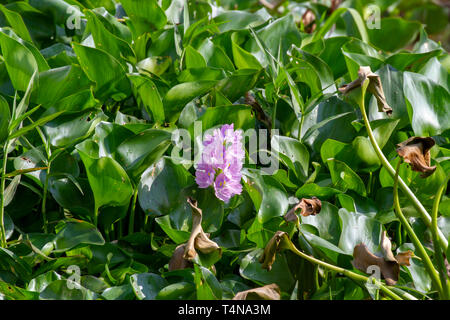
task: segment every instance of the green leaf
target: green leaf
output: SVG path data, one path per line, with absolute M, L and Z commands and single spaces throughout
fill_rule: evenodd
M 80 140 L 85 138 L 91 134 L 93 130 L 97 127 L 102 120 L 106 120 L 106 116 L 102 112 L 98 113 L 86 110 L 87 111 L 82 111 L 63 115 L 46 123 L 42 128 L 50 144 L 55 147 L 66 147 L 74 144 Z M 53 113 L 47 112 L 51 115 Z
M 241 48 L 238 43 L 239 33 L 232 33 L 232 50 L 234 62 L 238 69 L 254 69 L 258 70 L 262 68 L 261 64 L 259 62 L 254 55 Z
M 6 300 L 38 300 L 38 296 L 39 297 L 38 293 L 26 290 L 14 285 L 12 285 L 3 281 L 0 281 L 0 295 L 6 298 Z
M 131 22 L 129 25 L 133 33 L 135 39 L 139 36 L 145 33 L 161 29 L 166 25 L 167 19 L 165 14 L 163 10 L 158 6 L 158 1 L 154 0 L 149 0 L 144 2 L 137 0 L 122 0 L 121 3 L 127 14 Z
M 241 11 L 227 11 L 229 12 L 224 12 L 216 16 L 213 21 L 217 24 L 220 31 L 222 33 L 232 30 L 237 30 L 246 29 L 250 27 L 256 27 L 268 19 L 263 17 L 257 14 L 253 14 L 249 12 Z
M 381 239 L 382 225 L 377 221 L 359 213 L 350 212 L 343 208 L 341 208 L 338 213 L 342 224 L 342 232 L 339 241 L 339 247 L 345 252 L 350 255 L 353 255 L 353 251 L 355 246 L 362 243 L 366 245 L 371 252 L 376 253 L 380 251 L 379 247 Z
M 279 59 L 281 63 L 286 64 L 287 62 L 287 51 L 294 45 L 300 48 L 301 44 L 301 36 L 296 26 L 292 15 L 288 13 L 288 15 L 273 21 L 263 28 L 257 31 L 257 34 L 268 50 L 273 57 L 278 57 L 279 50 L 282 53 Z M 267 66 L 271 62 L 267 61 L 266 54 L 261 51 L 255 40 L 251 39 L 245 47 L 246 50 L 253 53 L 263 67 Z
M 83 70 L 91 81 L 96 82 L 95 93 L 99 99 L 104 99 L 111 97 L 117 101 L 123 100 L 131 94 L 131 87 L 124 68 L 112 55 L 102 50 L 85 46 L 73 42 L 73 48 L 77 56 L 79 62 Z
M 271 176 L 262 173 L 252 169 L 248 169 L 243 173 L 247 178 L 244 184 L 245 188 L 249 194 L 254 204 L 257 211 L 257 218 L 260 223 L 264 223 L 275 217 L 282 216 L 287 212 L 288 206 L 288 200 L 286 192 L 283 186 Z
M 136 62 L 135 54 L 128 43 L 108 31 L 102 23 L 92 11 L 87 10 L 85 13 L 88 21 L 87 28 L 91 32 L 96 48 L 103 50 L 111 55 L 119 61 L 122 61 L 122 65 L 126 68 L 126 64 L 123 61 L 123 59 L 133 62 Z
M 160 291 L 156 297 L 156 300 L 166 300 L 185 299 L 192 293 L 195 291 L 195 287 L 192 283 L 186 282 L 182 282 L 174 283 L 169 285 L 165 287 Z
M 169 90 L 166 94 L 163 100 L 164 107 L 165 111 L 166 119 L 172 122 L 177 120 L 182 110 L 186 104 L 195 98 L 203 95 L 207 93 L 212 87 L 216 85 L 216 81 L 198 81 L 196 82 L 187 82 L 176 85 Z
M 133 193 L 133 188 L 130 180 L 125 170 L 112 158 L 98 156 L 98 146 L 93 141 L 85 140 L 84 142 L 76 146 L 76 148 L 86 168 L 87 175 L 94 195 L 96 209 L 105 205 L 122 206 L 128 203 Z
M 264 249 L 256 249 L 247 254 L 241 261 L 239 270 L 240 274 L 243 278 L 251 280 L 259 284 L 267 284 L 276 283 L 282 291 L 289 291 L 293 288 L 295 281 L 288 265 L 285 255 L 281 253 L 278 253 L 275 261 L 270 271 L 261 268 L 261 264 L 258 260 Z
M 94 300 L 94 293 L 90 291 L 73 281 L 69 280 L 56 280 L 49 284 L 39 295 L 39 300 Z M 72 288 L 70 290 L 69 286 Z
M 286 164 L 288 168 L 294 172 L 300 180 L 305 180 L 308 174 L 309 164 L 309 153 L 306 147 L 302 143 L 295 139 L 284 136 L 273 136 L 271 142 L 272 152 L 280 153 L 281 160 Z
M 44 117 L 40 118 L 31 124 L 20 129 L 12 133 L 9 137 L 11 139 L 22 136 L 26 133 L 32 130 L 37 127 L 47 123 L 48 122 L 56 118 L 66 111 L 60 111 L 55 113 L 54 113 Z
M 212 272 L 205 268 L 204 267 L 195 265 L 196 275 L 199 269 L 201 278 L 197 283 L 197 299 L 202 300 L 222 300 L 222 289 L 220 284 Z
M 323 187 L 318 185 L 314 183 L 307 183 L 309 184 L 305 184 L 297 190 L 295 196 L 298 198 L 309 198 L 313 196 L 315 196 L 319 198 L 320 199 L 328 199 L 338 194 L 342 193 L 342 191 L 340 190 L 329 187 Z
M 141 274 L 135 274 L 130 277 L 130 282 L 134 292 L 139 300 L 154 300 L 160 291 L 167 285 L 167 281 L 160 276 L 156 274 L 152 273 L 143 273 Z
M 4 32 L 0 32 L 0 44 L 2 51 L 3 57 L 6 61 L 5 64 L 12 83 L 15 89 L 26 92 L 31 79 L 36 70 L 40 72 L 46 71 L 49 65 L 45 66 L 38 63 L 31 50 L 18 41 L 9 36 Z
M 20 37 L 24 40 L 30 42 L 32 42 L 32 40 L 28 30 L 20 14 L 14 11 L 8 9 L 4 6 L 0 4 L 0 10 L 2 11 L 6 18 L 9 24 L 10 24 L 17 34 Z
M 8 103 L 7 102 L 1 95 L 0 97 L 0 144 L 3 144 L 7 137 L 8 137 L 9 131 L 9 125 L 11 118 L 11 114 Z
M 311 215 L 305 217 L 301 216 L 301 220 L 302 224 L 307 224 L 315 226 L 319 232 L 319 236 L 323 239 L 326 240 L 335 245 L 338 245 L 341 232 L 341 227 L 339 221 L 338 208 L 330 203 L 328 202 L 322 201 L 322 207 L 319 215 L 315 216 Z
M 227 97 L 229 101 L 234 102 L 252 88 L 253 88 L 257 81 L 260 74 L 260 70 L 250 69 L 239 69 L 234 72 L 228 77 L 219 81 L 217 84 L 216 89 L 223 93 Z
M 154 129 L 149 129 L 139 133 L 139 134 L 124 140 L 117 148 L 116 159 L 122 164 L 124 169 L 128 172 L 131 177 L 138 181 L 140 178 L 142 173 L 151 165 L 160 159 L 171 143 L 171 133 L 162 130 Z
M 333 184 L 336 188 L 345 191 L 349 190 L 347 189 L 353 190 L 362 195 L 366 197 L 366 189 L 364 184 L 360 177 L 345 163 L 341 161 L 334 159 L 328 159 L 327 164 L 329 168 Z
M 35 292 L 42 292 L 48 285 L 54 281 L 62 279 L 60 275 L 54 271 L 50 271 L 48 272 L 40 275 L 35 278 L 32 279 L 27 286 L 27 290 Z
M 335 97 L 332 97 L 316 105 L 311 111 L 306 114 L 302 128 L 302 134 L 304 137 L 310 129 L 314 128 L 314 131 L 309 134 L 303 141 L 306 144 L 314 151 L 319 152 L 325 141 L 331 137 L 336 140 L 343 142 L 351 142 L 356 134 L 356 132 L 350 122 L 356 119 L 354 108 L 345 102 Z M 324 124 L 316 130 L 314 126 L 318 125 L 320 123 Z
M 404 19 L 393 17 L 387 17 L 380 20 L 380 28 L 369 29 L 368 31 L 371 43 L 376 46 L 384 50 L 393 52 L 405 47 L 415 40 L 421 27 L 420 23 L 416 21 L 408 21 Z
M 403 76 L 403 89 L 406 100 L 407 98 L 408 114 L 410 115 L 411 125 L 416 136 L 430 136 L 440 134 L 450 128 L 450 113 L 447 111 L 450 104 L 450 94 L 446 89 L 422 75 L 409 72 L 404 72 Z
M 124 284 L 126 285 L 117 286 L 108 288 L 103 291 L 102 296 L 104 299 L 109 300 L 133 300 L 136 298 L 135 297 L 132 286 L 129 284 Z
M 88 244 L 101 245 L 105 243 L 105 242 L 100 232 L 91 224 L 87 222 L 81 221 L 66 221 L 63 226 L 58 232 L 54 240 L 55 246 L 55 252 L 63 252 L 71 249 L 81 244 Z
M 202 55 L 196 50 L 192 47 L 188 45 L 185 49 L 185 58 L 186 68 L 197 68 L 206 67 L 206 62 Z
M 241 129 L 244 131 L 254 127 L 255 119 L 252 113 L 252 108 L 247 105 L 227 105 L 211 108 L 207 108 L 205 112 L 196 120 L 201 122 L 203 132 L 204 131 L 217 126 L 225 124 L 229 124 L 234 123 L 234 130 Z M 189 131 L 193 136 L 194 132 L 194 123 L 189 127 Z
M 169 158 L 165 157 L 160 160 L 148 168 L 142 175 L 138 188 L 138 194 L 139 204 L 146 214 L 153 215 L 162 215 L 178 211 L 182 212 L 184 216 L 191 216 L 191 210 L 186 200 L 187 193 L 185 189 L 193 184 L 194 180 L 190 173 L 181 165 L 177 164 Z

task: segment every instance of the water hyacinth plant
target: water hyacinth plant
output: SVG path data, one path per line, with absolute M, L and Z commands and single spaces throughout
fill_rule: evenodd
M 0 300 L 252 300 L 384 300 L 450 300 L 449 246 L 450 230 L 450 76 L 448 7 L 442 1 L 420 0 L 338 0 L 310 1 L 268 0 L 101 0 L 2 0 L 0 12 Z M 166 314 L 182 312 L 171 306 Z

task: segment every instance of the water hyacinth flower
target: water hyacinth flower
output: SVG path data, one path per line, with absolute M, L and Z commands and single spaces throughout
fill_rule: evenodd
M 242 192 L 241 178 L 242 176 L 241 170 L 242 170 L 245 153 L 242 142 L 242 130 L 234 130 L 234 124 L 229 125 L 225 124 L 219 129 L 215 129 L 212 135 L 206 135 L 203 142 L 203 150 L 200 161 L 196 170 L 196 182 L 200 188 L 206 188 L 210 186 L 214 187 L 216 197 L 227 203 L 231 197 Z

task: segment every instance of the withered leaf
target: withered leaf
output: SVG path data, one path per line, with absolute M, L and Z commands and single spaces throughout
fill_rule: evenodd
M 414 255 L 415 254 L 411 251 L 409 250 L 405 252 L 402 252 L 396 255 L 395 258 L 399 264 L 400 265 L 410 266 L 410 260 Z
M 392 252 L 392 245 L 390 240 L 387 236 L 386 231 L 383 231 L 382 235 L 381 240 L 380 246 L 385 260 L 388 261 L 397 261 Z
M 421 177 L 425 178 L 432 174 L 436 170 L 436 166 L 430 166 L 430 150 L 435 144 L 434 138 L 429 137 L 412 137 L 398 144 L 396 150 L 399 156 L 403 158 L 406 163 L 410 164 L 412 170 L 422 173 Z
M 394 285 L 398 280 L 400 268 L 397 261 L 386 261 L 383 257 L 379 257 L 370 252 L 366 245 L 362 244 L 358 244 L 354 249 L 353 255 L 354 259 L 352 262 L 353 266 L 364 273 L 368 273 L 368 268 L 372 266 L 376 266 L 380 268 L 381 274 L 385 280 L 387 285 Z
M 303 216 L 316 215 L 321 212 L 321 207 L 322 205 L 320 200 L 316 197 L 312 197 L 311 199 L 307 199 L 303 198 L 300 202 L 300 208 L 303 210 L 299 213 Z
M 288 222 L 296 222 L 298 221 L 298 217 L 296 213 L 297 209 L 301 209 L 300 215 L 301 214 L 302 216 L 317 215 L 321 210 L 321 202 L 318 198 L 313 196 L 311 199 L 302 198 L 301 201 L 288 211 L 284 217 L 284 219 Z
M 186 244 L 184 254 L 184 258 L 190 261 L 190 260 L 194 259 L 197 253 L 196 249 L 203 253 L 207 254 L 217 250 L 221 250 L 217 243 L 209 239 L 209 237 L 203 230 L 201 225 L 202 219 L 202 210 L 198 206 L 197 201 L 189 197 L 187 200 L 192 209 L 192 228 L 190 238 Z
M 378 109 L 379 112 L 384 112 L 388 115 L 392 115 L 392 108 L 388 104 L 386 100 L 381 81 L 379 76 L 371 71 L 370 67 L 366 66 L 361 66 L 358 71 L 358 78 L 350 83 L 339 88 L 339 91 L 344 94 L 348 94 L 352 90 L 361 86 L 368 78 L 369 84 L 367 88 L 369 92 L 373 94 L 377 101 Z
M 273 283 L 265 286 L 244 291 L 238 293 L 234 296 L 232 300 L 281 300 L 281 293 L 279 288 L 277 284 Z
M 259 259 L 259 262 L 262 263 L 262 268 L 267 270 L 270 271 L 274 262 L 275 262 L 276 257 L 276 253 L 283 249 L 282 243 L 283 239 L 283 238 L 288 236 L 286 232 L 281 231 L 277 231 L 274 236 L 270 239 L 265 248 L 263 253 Z
M 185 246 L 185 244 L 180 244 L 182 245 L 177 246 L 169 262 L 169 266 L 168 267 L 169 271 L 171 271 L 193 267 L 192 263 L 184 258 Z

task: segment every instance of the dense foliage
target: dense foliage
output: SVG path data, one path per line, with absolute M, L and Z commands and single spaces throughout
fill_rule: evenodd
M 0 299 L 419 299 L 449 299 L 449 274 L 450 198 L 445 194 L 450 172 L 449 8 L 439 1 L 413 0 L 288 1 L 226 0 L 33 0 L 17 1 L 3 0 L 0 6 L 0 94 L 1 196 Z M 219 129 L 210 140 L 227 146 L 226 127 L 236 149 L 223 166 L 210 164 L 201 171 L 194 163 L 195 147 L 207 129 Z M 254 129 L 260 142 L 254 149 L 248 136 L 243 154 L 236 137 Z M 232 178 L 226 177 L 228 165 L 233 166 Z M 211 150 L 204 159 L 217 159 Z M 225 183 L 233 183 L 232 189 L 224 189 Z M 272 162 L 278 167 L 268 173 Z M 215 181 L 205 174 L 212 171 Z

